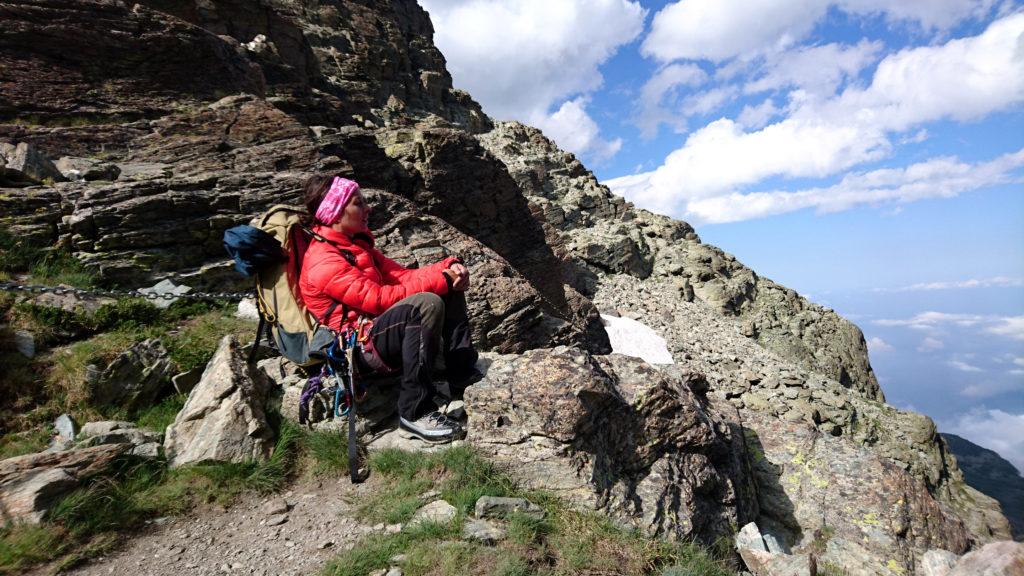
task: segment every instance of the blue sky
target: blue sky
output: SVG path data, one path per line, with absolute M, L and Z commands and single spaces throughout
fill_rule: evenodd
M 456 86 L 468 90 L 490 116 L 530 123 L 579 156 L 603 183 L 639 206 L 691 222 L 705 241 L 719 246 L 758 272 L 834 309 L 858 324 L 868 339 L 872 363 L 890 403 L 933 416 L 942 431 L 954 432 L 997 451 L 1024 470 L 1024 3 L 1002 0 L 695 0 L 649 2 L 622 0 L 420 0 L 435 21 L 435 41 L 445 55 Z

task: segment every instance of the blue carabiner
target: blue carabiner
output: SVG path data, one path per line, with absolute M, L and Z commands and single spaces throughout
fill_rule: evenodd
M 327 367 L 330 374 L 334 377 L 335 385 L 334 416 L 338 417 L 347 415 L 351 407 L 351 402 L 346 402 L 344 409 L 341 408 L 343 389 L 344 384 L 341 377 L 339 377 L 334 368 L 334 361 L 344 360 L 344 356 L 337 357 L 338 347 L 338 340 L 336 340 L 327 348 Z M 349 395 L 346 388 L 343 396 L 347 399 Z

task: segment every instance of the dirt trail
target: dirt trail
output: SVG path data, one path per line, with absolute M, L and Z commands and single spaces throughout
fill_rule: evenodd
M 160 519 L 131 537 L 123 546 L 106 557 L 96 559 L 69 572 L 76 576 L 139 575 L 167 576 L 231 574 L 248 575 L 304 575 L 317 573 L 329 559 L 348 549 L 362 536 L 375 530 L 387 530 L 382 524 L 376 527 L 360 524 L 354 517 L 355 504 L 372 491 L 378 483 L 370 479 L 365 484 L 352 486 L 347 478 L 300 482 L 281 495 L 247 495 L 227 509 L 209 509 L 188 516 Z M 283 499 L 288 506 L 287 520 L 278 525 L 268 525 L 281 517 L 268 512 Z

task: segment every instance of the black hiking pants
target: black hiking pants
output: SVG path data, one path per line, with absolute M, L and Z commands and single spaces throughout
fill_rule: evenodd
M 436 395 L 449 400 L 459 390 L 452 390 L 450 383 L 457 383 L 465 379 L 473 372 L 478 356 L 472 344 L 464 292 L 451 291 L 442 297 L 432 293 L 417 293 L 398 302 L 374 319 L 370 334 L 375 348 L 382 361 L 390 368 L 400 370 L 401 380 L 398 404 L 399 415 L 407 420 L 412 421 L 436 409 L 432 401 Z M 443 353 L 447 382 L 441 385 L 435 384 L 432 377 L 439 350 Z M 363 373 L 369 373 L 370 369 L 360 356 L 359 367 Z

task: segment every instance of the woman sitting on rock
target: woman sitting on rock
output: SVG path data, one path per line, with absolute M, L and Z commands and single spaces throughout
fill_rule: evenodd
M 357 330 L 369 336 L 356 351 L 356 370 L 360 373 L 402 371 L 398 407 L 401 426 L 424 440 L 435 442 L 446 442 L 465 434 L 459 423 L 440 413 L 433 397 L 450 400 L 452 391 L 461 389 L 481 378 L 475 366 L 478 355 L 472 345 L 464 292 L 470 285 L 469 271 L 458 258 L 452 257 L 421 269 L 408 269 L 388 258 L 375 248 L 368 221 L 371 210 L 355 182 L 341 177 L 316 175 L 305 184 L 305 203 L 312 219 L 313 231 L 325 240 L 312 242 L 304 257 L 299 287 L 306 306 L 321 322 L 336 331 Z M 437 354 L 441 349 L 445 361 L 447 385 L 435 385 L 432 378 Z

